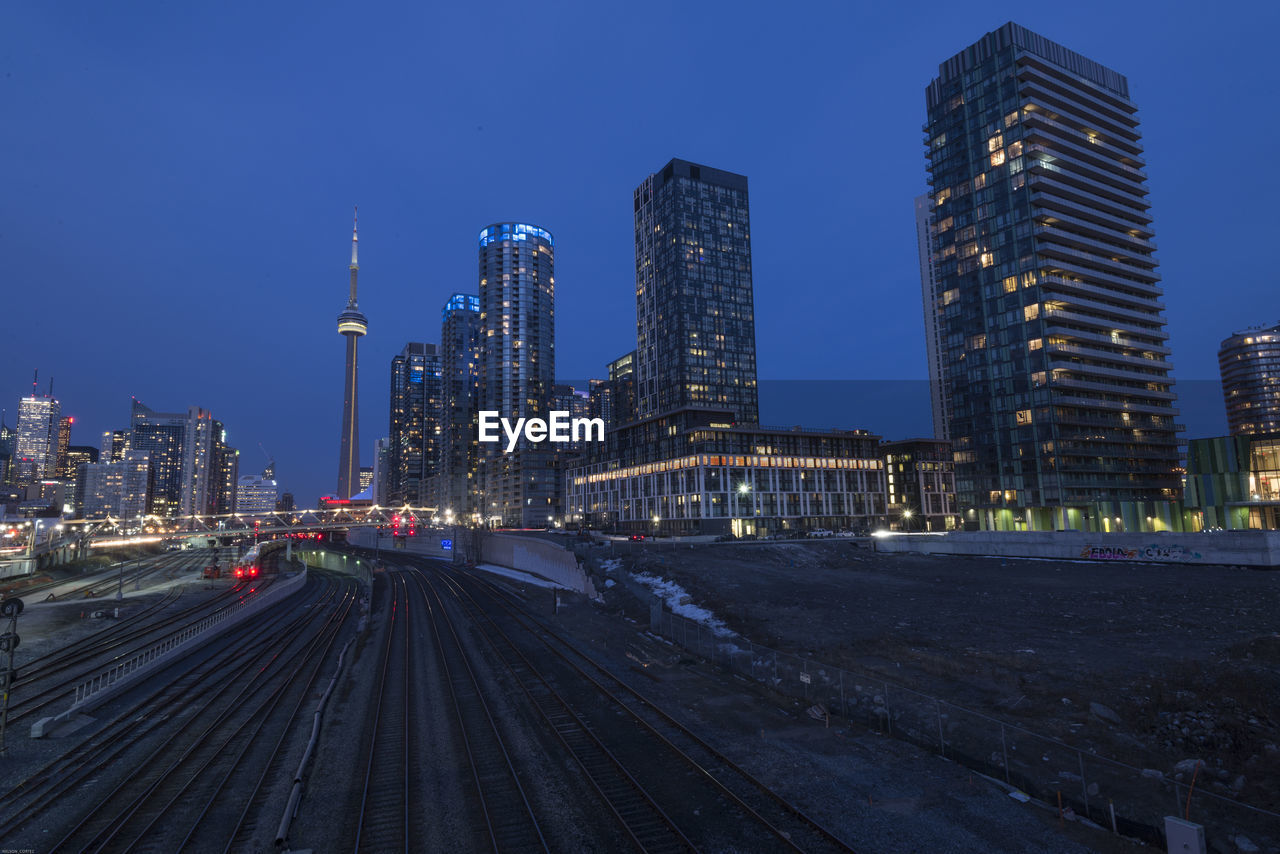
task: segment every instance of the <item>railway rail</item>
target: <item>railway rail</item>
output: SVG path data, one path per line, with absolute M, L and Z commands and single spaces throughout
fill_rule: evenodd
M 273 610 L 255 616 L 236 630 L 235 642 L 220 642 L 215 651 L 173 680 L 155 687 L 104 723 L 91 736 L 0 798 L 0 837 L 59 851 L 105 851 L 243 850 L 261 844 L 252 842 L 268 778 L 285 772 L 282 751 L 314 683 L 350 613 L 356 594 L 356 583 L 316 572 L 303 591 L 301 608 L 297 599 L 286 619 Z M 65 811 L 75 806 L 56 794 L 74 790 L 81 793 L 79 814 L 68 821 Z M 243 794 L 243 799 L 219 797 L 229 789 Z M 319 607 L 327 614 L 324 620 L 313 619 Z M 278 816 L 265 816 L 268 826 Z

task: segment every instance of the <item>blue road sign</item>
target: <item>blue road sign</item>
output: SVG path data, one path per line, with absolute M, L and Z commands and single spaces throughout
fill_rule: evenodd
M 441 546 L 442 550 L 453 550 L 453 544 L 451 539 L 441 539 Z

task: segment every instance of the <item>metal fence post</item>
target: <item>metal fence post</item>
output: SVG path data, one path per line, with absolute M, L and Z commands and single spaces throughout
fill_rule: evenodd
M 1011 783 L 1006 737 L 1005 727 L 1002 721 L 1000 726 L 1002 749 L 1003 762 L 1007 783 Z
M 945 741 L 941 713 L 941 705 L 939 700 L 935 700 L 940 746 L 941 754 L 945 757 Z
M 1078 750 L 1079 763 L 1083 798 L 1087 818 L 1091 818 L 1087 785 L 1087 781 L 1085 775 L 1085 766 L 1083 760 L 1083 756 L 1082 752 Z
M 892 722 L 892 715 L 889 703 L 887 682 L 883 684 L 883 693 L 886 721 L 887 733 L 891 736 L 893 731 Z

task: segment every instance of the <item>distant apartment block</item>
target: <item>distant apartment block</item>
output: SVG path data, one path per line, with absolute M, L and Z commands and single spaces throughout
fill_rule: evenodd
M 885 463 L 889 525 L 896 530 L 930 532 L 953 530 L 959 527 L 960 520 L 956 499 L 953 462 L 950 443 L 942 440 L 910 439 L 882 443 L 880 447 Z

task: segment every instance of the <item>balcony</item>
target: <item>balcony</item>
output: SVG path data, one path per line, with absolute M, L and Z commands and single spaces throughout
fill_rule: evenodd
M 1139 356 L 1131 356 L 1095 348 L 1073 344 L 1046 341 L 1044 348 L 1051 353 L 1061 353 L 1123 365 L 1129 365 L 1149 369 L 1167 371 L 1171 370 L 1173 365 L 1165 360 L 1149 359 Z
M 1101 176 L 1099 180 L 1124 188 L 1137 185 L 1142 188 L 1142 195 L 1147 195 L 1146 184 L 1148 176 L 1140 170 L 1119 161 L 1110 156 L 1110 152 L 1100 150 L 1101 146 L 1087 143 L 1079 144 L 1074 139 L 1065 139 L 1047 130 L 1036 129 L 1029 132 L 1025 138 L 1029 144 L 1026 150 L 1037 149 L 1082 167 L 1090 169 Z
M 1095 391 L 1108 394 L 1123 395 L 1130 404 L 1134 400 L 1167 401 L 1171 402 L 1176 399 L 1176 394 L 1171 391 L 1152 391 L 1127 385 L 1105 382 L 1095 382 L 1086 380 L 1063 377 L 1054 377 L 1051 382 L 1051 388 L 1058 389 L 1073 389 L 1087 391 Z M 1137 378 L 1126 377 L 1126 379 L 1141 379 Z
M 1118 216 L 1090 205 L 1084 205 L 1062 197 L 1055 192 L 1046 193 L 1043 188 L 1033 186 L 1031 200 L 1038 216 L 1047 211 L 1056 216 L 1070 216 L 1082 222 L 1092 223 L 1097 227 L 1112 229 L 1117 236 L 1122 233 L 1136 240 L 1150 241 L 1154 236 L 1154 231 L 1149 228 L 1150 218 L 1144 215 L 1133 219 Z M 1126 210 L 1126 217 L 1132 213 Z
M 1105 214 L 1130 223 L 1130 227 L 1141 228 L 1150 224 L 1153 219 L 1145 212 L 1149 206 L 1143 202 L 1141 206 L 1133 207 L 1118 202 L 1112 197 L 1099 194 L 1064 181 L 1061 172 L 1048 169 L 1040 161 L 1036 161 L 1037 168 L 1027 167 L 1030 178 L 1029 183 L 1033 192 L 1047 193 L 1053 196 L 1082 206 L 1087 209 L 1098 208 Z
M 1019 79 L 1036 79 L 1056 89 L 1064 89 L 1074 98 L 1085 104 L 1096 105 L 1097 109 L 1106 111 L 1122 124 L 1136 126 L 1137 107 L 1129 99 L 1074 74 L 1032 53 L 1027 53 L 1019 56 Z
M 1043 310 L 1045 316 L 1076 315 L 1091 323 L 1102 322 L 1109 330 L 1118 327 L 1123 328 L 1125 319 L 1141 324 L 1149 324 L 1163 329 L 1165 325 L 1164 320 L 1158 312 L 1162 307 L 1158 306 L 1149 312 L 1142 312 L 1063 293 L 1059 295 L 1066 304 L 1060 307 L 1048 307 Z M 1041 280 L 1042 294 L 1045 289 L 1053 291 L 1055 282 Z M 1080 310 L 1099 312 L 1104 316 L 1081 315 Z M 1046 295 L 1044 300 L 1048 302 L 1051 298 Z
M 1082 127 L 1096 128 L 1099 132 L 1113 138 L 1116 143 L 1122 146 L 1126 143 L 1140 149 L 1141 137 L 1136 121 L 1118 121 L 1107 111 L 1098 109 L 1084 101 L 1043 85 L 1040 81 L 1023 75 L 1019 93 L 1023 100 L 1029 100 L 1037 107 L 1062 116 L 1069 121 L 1077 122 Z
M 1152 272 L 1158 264 L 1150 255 L 1143 255 L 1078 234 L 1055 224 L 1037 224 L 1035 231 L 1036 235 L 1053 242 L 1038 247 L 1041 251 L 1052 246 L 1059 251 L 1091 262 L 1109 267 L 1116 267 L 1125 273 L 1131 273 L 1140 279 L 1153 278 L 1152 284 L 1160 278 Z
M 1055 394 L 1052 403 L 1059 406 L 1067 405 L 1090 409 L 1119 412 L 1135 412 L 1168 417 L 1180 415 L 1179 410 L 1170 406 L 1136 404 L 1130 401 L 1111 400 L 1083 397 L 1066 394 Z
M 1055 120 L 1049 117 L 1047 113 L 1039 110 L 1026 111 L 1023 121 L 1024 125 L 1030 128 L 1040 128 L 1053 129 L 1065 134 L 1080 135 L 1084 133 L 1081 129 Z M 1140 169 L 1146 165 L 1144 160 L 1136 154 L 1130 152 L 1129 148 L 1117 146 L 1100 138 L 1096 138 L 1087 144 L 1120 158 L 1133 161 L 1137 165 L 1132 168 Z M 1142 147 L 1138 146 L 1140 152 Z
M 1080 266 L 1050 255 L 1067 255 L 1072 251 L 1042 243 L 1045 248 L 1041 265 L 1045 272 L 1041 280 L 1042 284 L 1060 283 L 1065 287 L 1110 299 L 1124 299 L 1131 304 L 1145 296 L 1144 304 L 1156 312 L 1163 311 L 1164 307 L 1158 300 L 1164 291 L 1151 282 L 1137 281 Z M 1125 293 L 1115 293 L 1116 288 L 1120 289 Z
M 1130 235 L 1128 227 L 1123 228 L 1102 224 L 1063 212 L 1040 208 L 1034 215 L 1038 227 L 1059 228 L 1065 233 L 1061 240 L 1071 240 L 1082 246 L 1094 246 L 1108 253 L 1127 252 L 1150 261 L 1153 267 L 1157 263 L 1153 255 L 1156 247 L 1150 240 Z
M 1161 355 L 1169 355 L 1172 351 L 1164 346 L 1135 338 L 1119 336 L 1113 337 L 1109 334 L 1095 334 L 1072 328 L 1047 324 L 1044 329 L 1044 336 L 1061 336 L 1076 340 L 1093 341 L 1109 345 L 1138 348 L 1148 350 Z M 1168 335 L 1163 332 L 1152 333 L 1151 337 L 1161 341 L 1167 341 Z
M 1061 183 L 1080 192 L 1088 192 L 1123 208 L 1144 211 L 1149 209 L 1150 205 L 1145 198 L 1147 192 L 1145 187 L 1128 182 L 1105 180 L 1110 176 L 1103 176 L 1102 180 L 1091 175 L 1092 170 L 1077 161 L 1061 156 L 1038 143 L 1025 147 L 1027 162 L 1025 169 L 1033 174 L 1049 173 Z M 1038 159 L 1032 155 L 1043 155 Z

